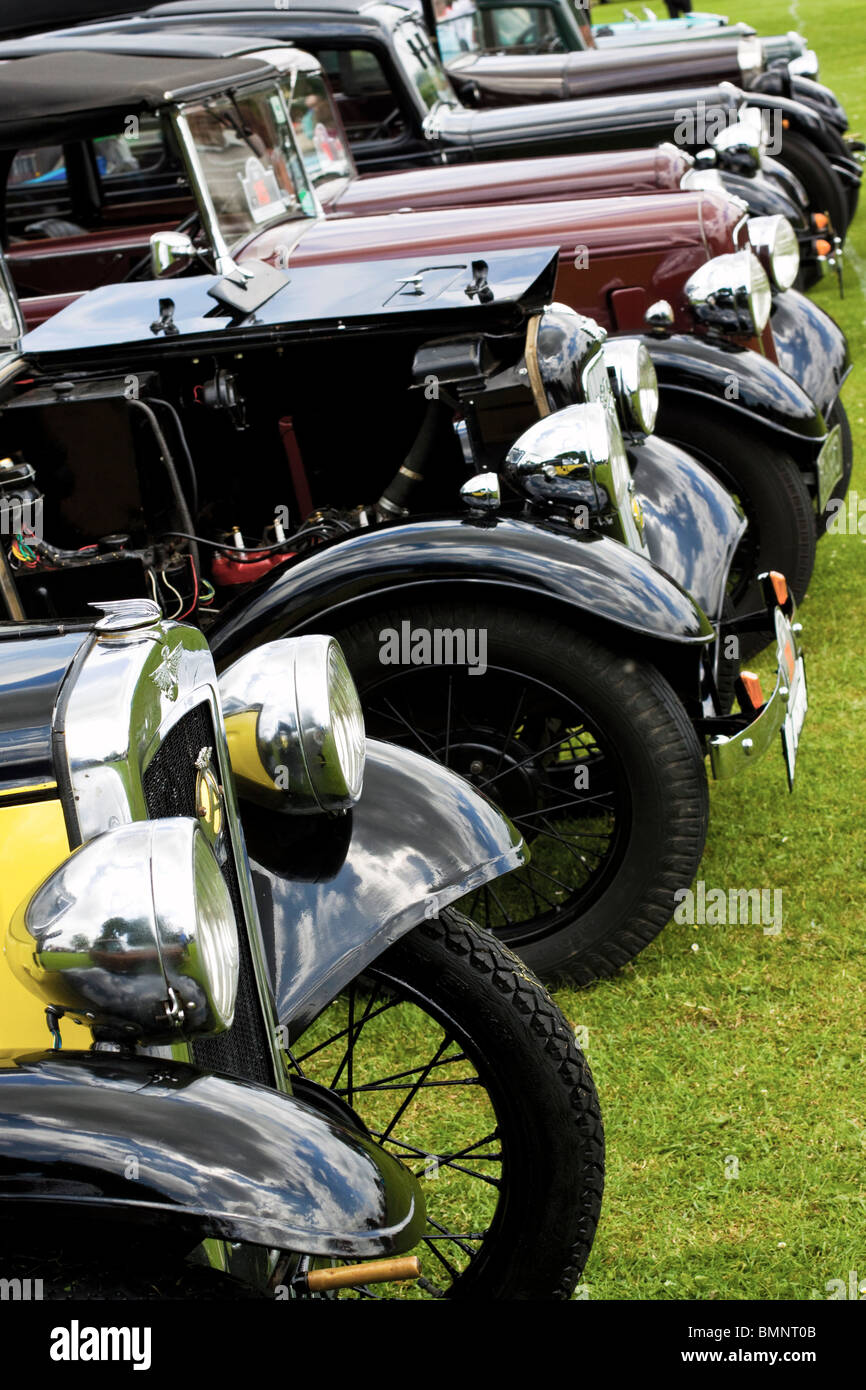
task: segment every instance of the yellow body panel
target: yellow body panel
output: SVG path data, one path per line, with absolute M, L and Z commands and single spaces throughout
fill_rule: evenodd
M 46 1024 L 43 1003 L 17 980 L 10 969 L 6 953 L 6 935 L 12 916 L 21 903 L 32 894 L 51 872 L 69 856 L 70 851 L 61 804 L 59 799 L 5 807 L 0 803 L 0 956 L 0 1051 L 41 1050 L 52 1045 Z M 75 1046 L 89 1046 L 89 1034 L 76 1028 L 79 1035 Z
M 256 737 L 258 714 L 256 710 L 245 710 L 225 717 L 224 723 L 231 764 L 235 775 L 251 783 L 262 787 L 270 792 L 274 792 L 274 782 L 262 765 L 258 754 Z

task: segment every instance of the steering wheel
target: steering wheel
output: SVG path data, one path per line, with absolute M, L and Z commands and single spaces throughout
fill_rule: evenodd
M 399 120 L 401 116 L 401 112 L 399 107 L 395 107 L 374 129 L 370 134 L 363 138 L 370 141 L 387 138 L 389 129 L 395 121 Z
M 150 278 L 151 259 L 149 249 L 145 256 L 135 263 L 123 277 L 120 283 L 125 283 L 141 279 Z M 194 237 L 195 232 L 200 229 L 200 215 L 197 209 L 186 216 L 173 230 L 178 233 L 186 233 Z

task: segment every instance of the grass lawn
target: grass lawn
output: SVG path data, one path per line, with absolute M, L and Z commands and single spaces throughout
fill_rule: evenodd
M 779 936 L 765 936 L 760 926 L 668 926 L 660 939 L 618 978 L 583 993 L 560 991 L 558 1001 L 571 1021 L 588 1029 L 588 1053 L 602 1098 L 609 1149 L 608 1183 L 602 1223 L 584 1281 L 594 1299 L 826 1298 L 826 1283 L 855 1269 L 866 1278 L 866 1087 L 864 1083 L 866 834 L 862 809 L 866 746 L 863 635 L 866 625 L 866 534 L 828 537 L 821 543 L 813 585 L 802 608 L 810 679 L 810 708 L 793 796 L 788 795 L 781 758 L 769 758 L 750 778 L 713 787 L 710 839 L 700 875 L 708 887 L 782 889 L 784 922 Z M 769 34 L 800 28 L 820 55 L 821 75 L 847 107 L 852 133 L 866 131 L 866 14 L 861 0 L 812 0 L 808 6 L 774 0 L 740 0 L 712 6 Z M 866 500 L 866 213 L 862 209 L 849 237 L 843 302 L 829 277 L 813 293 L 845 329 L 856 366 L 843 392 L 859 453 L 851 488 Z M 596 22 L 620 17 L 622 5 L 596 8 Z

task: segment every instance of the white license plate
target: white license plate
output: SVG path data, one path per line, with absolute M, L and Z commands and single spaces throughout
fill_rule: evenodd
M 785 719 L 782 729 L 782 738 L 788 776 L 789 786 L 793 785 L 798 746 L 808 707 L 806 674 L 803 657 L 801 655 L 795 662 L 794 675 L 789 688 L 790 692 Z

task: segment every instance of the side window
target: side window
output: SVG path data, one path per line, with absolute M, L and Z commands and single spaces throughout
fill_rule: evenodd
M 13 233 L 18 234 L 33 220 L 48 218 L 68 219 L 72 213 L 63 148 L 59 145 L 19 150 L 12 161 L 7 179 L 6 202 L 8 222 Z
M 163 129 L 158 118 L 146 115 L 130 115 L 119 131 L 93 137 L 92 150 L 99 182 L 100 220 L 123 220 L 125 205 L 135 206 L 150 201 L 189 199 L 189 193 L 180 164 L 166 148 Z M 49 218 L 74 219 L 74 187 L 70 188 L 63 147 L 57 145 L 18 150 L 12 163 L 7 180 L 7 208 L 10 224 L 16 233 L 28 235 L 28 225 Z
M 114 134 L 95 138 L 94 146 L 98 170 L 102 179 L 108 184 L 112 178 L 127 175 L 138 175 L 156 172 L 165 166 L 168 158 L 164 143 L 163 132 L 159 118 L 146 115 L 129 115 L 122 130 Z
M 341 49 L 337 50 L 318 50 L 317 54 L 336 99 L 337 106 L 351 144 L 373 141 L 397 141 L 406 135 L 406 124 L 396 96 L 376 54 L 366 49 Z
M 530 6 L 500 7 L 489 12 L 493 42 L 498 47 L 527 52 L 540 51 L 546 52 L 561 51 L 564 46 L 558 32 L 554 10 L 546 6 Z
M 351 173 L 351 161 L 345 146 L 338 116 L 324 80 L 318 75 L 300 71 L 296 75 L 292 93 L 286 92 L 293 129 L 311 182 L 318 185 L 329 179 L 345 177 Z

